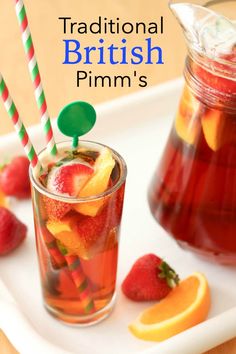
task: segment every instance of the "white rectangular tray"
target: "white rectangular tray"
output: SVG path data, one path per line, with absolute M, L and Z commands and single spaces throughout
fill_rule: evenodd
M 236 269 L 208 263 L 179 248 L 176 244 L 154 220 L 150 213 L 147 201 L 147 189 L 154 170 L 163 150 L 176 108 L 182 85 L 182 80 L 176 80 L 97 106 L 98 120 L 95 129 L 86 138 L 93 139 L 109 145 L 120 152 L 124 157 L 128 166 L 128 176 L 121 239 L 117 285 L 118 293 L 116 306 L 110 317 L 100 324 L 87 328 L 77 328 L 67 327 L 50 316 L 44 309 L 42 305 L 34 237 L 31 203 L 11 201 L 11 207 L 28 226 L 28 238 L 21 247 L 8 256 L 0 258 L 0 319 L 0 326 L 7 334 L 21 354 L 58 354 L 62 353 L 95 354 L 153 353 L 160 354 L 199 354 L 236 335 Z M 208 320 L 201 324 L 162 343 L 146 342 L 135 338 L 129 333 L 127 326 L 148 304 L 139 304 L 127 300 L 120 291 L 120 284 L 136 258 L 149 252 L 153 252 L 165 258 L 179 273 L 182 278 L 195 271 L 201 271 L 208 277 L 212 293 L 212 306 Z M 0 156 L 19 154 L 22 149 L 15 133 L 0 138 Z M 40 126 L 35 126 L 29 130 L 37 149 L 42 148 L 45 142 Z M 55 134 L 57 141 L 62 138 L 55 127 Z

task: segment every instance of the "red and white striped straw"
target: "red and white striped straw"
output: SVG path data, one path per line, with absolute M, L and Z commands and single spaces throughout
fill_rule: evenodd
M 28 61 L 28 67 L 30 74 L 34 87 L 34 91 L 35 97 L 40 114 L 42 124 L 44 133 L 46 138 L 47 148 L 51 155 L 57 155 L 57 150 L 53 135 L 53 132 L 49 115 L 47 107 L 47 104 L 42 84 L 39 70 L 36 57 L 32 38 L 25 9 L 24 4 L 22 0 L 15 0 L 15 8 L 22 35 L 22 39 L 25 51 Z
M 14 125 L 14 127 L 20 139 L 31 165 L 37 172 L 41 170 L 42 168 L 37 155 L 33 146 L 30 140 L 24 125 L 22 121 L 19 116 L 19 114 L 13 101 L 9 93 L 8 89 L 4 80 L 0 72 L 0 95 L 3 101 L 6 110 Z
M 86 314 L 91 313 L 95 311 L 95 306 L 92 294 L 89 283 L 83 271 L 82 266 L 80 260 L 77 256 L 70 255 L 64 255 L 65 259 L 68 265 L 69 270 L 72 278 L 77 289 L 79 293 L 80 299 L 81 300 L 84 311 Z

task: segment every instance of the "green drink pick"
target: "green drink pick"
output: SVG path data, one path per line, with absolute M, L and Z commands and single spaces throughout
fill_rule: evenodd
M 59 114 L 57 122 L 59 130 L 65 135 L 73 138 L 72 147 L 77 149 L 78 145 L 79 137 L 85 134 L 90 131 L 93 127 L 96 121 L 96 112 L 93 106 L 87 102 L 81 101 L 76 101 L 67 105 L 63 108 Z

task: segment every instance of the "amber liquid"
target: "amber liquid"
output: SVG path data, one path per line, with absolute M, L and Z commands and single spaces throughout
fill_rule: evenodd
M 181 245 L 195 250 L 208 257 L 224 263 L 236 264 L 236 113 L 226 111 L 223 107 L 219 108 L 211 107 L 198 99 L 186 88 L 181 100 L 174 127 L 171 133 L 162 159 L 152 182 L 149 192 L 149 200 L 151 211 L 156 219 Z
M 44 301 L 47 306 L 58 311 L 57 317 L 63 318 L 69 315 L 75 316 L 75 323 L 77 316 L 83 316 L 85 315 L 83 303 L 80 298 L 80 294 L 66 265 L 59 269 L 53 267 L 46 248 L 39 231 L 37 238 L 37 245 L 39 256 L 40 267 Z M 108 249 L 100 252 L 89 259 L 80 259 L 81 264 L 84 274 L 89 282 L 89 288 L 90 288 L 96 311 L 98 311 L 110 303 L 115 291 L 117 265 L 118 251 L 118 240 Z M 70 322 L 74 322 L 72 318 Z

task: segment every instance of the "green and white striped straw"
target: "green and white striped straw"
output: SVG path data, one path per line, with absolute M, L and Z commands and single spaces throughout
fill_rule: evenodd
M 15 105 L 9 93 L 8 89 L 4 80 L 0 72 L 0 95 L 3 101 L 6 110 L 14 125 L 14 127 L 18 135 L 23 146 L 27 156 L 30 162 L 32 167 L 34 168 L 36 172 L 39 172 L 42 168 L 37 155 L 33 146 L 30 140 L 24 125 L 22 121 L 19 116 L 19 114 Z
M 48 113 L 47 104 L 41 80 L 39 69 L 37 62 L 32 38 L 29 26 L 25 8 L 24 4 L 22 0 L 15 0 L 15 8 L 22 35 L 22 39 L 25 51 L 28 61 L 28 67 L 30 74 L 34 87 L 34 91 L 35 97 L 40 114 L 42 124 L 44 133 L 46 138 L 47 148 L 51 155 L 57 155 L 57 150 L 53 135 L 50 118 Z

